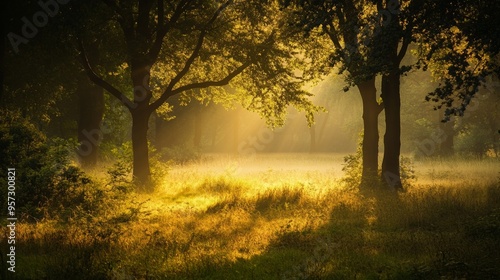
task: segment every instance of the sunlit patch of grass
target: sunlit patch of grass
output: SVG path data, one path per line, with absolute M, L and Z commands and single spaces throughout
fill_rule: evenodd
M 437 158 L 421 159 L 414 162 L 419 183 L 427 185 L 427 184 L 448 185 L 458 183 L 468 183 L 469 185 L 481 183 L 488 184 L 492 182 L 498 177 L 499 173 L 500 160 L 496 158 L 476 159 L 478 158 L 467 158 L 456 156 L 457 157 L 445 158 Z
M 298 189 L 292 189 L 288 187 L 278 189 L 271 189 L 267 190 L 263 193 L 258 195 L 255 202 L 255 207 L 256 211 L 263 212 L 274 209 L 277 210 L 286 210 L 292 207 L 299 206 L 304 202 L 306 194 L 302 188 Z

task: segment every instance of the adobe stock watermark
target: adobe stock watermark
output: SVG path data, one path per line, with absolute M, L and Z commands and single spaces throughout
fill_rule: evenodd
M 16 213 L 16 169 L 11 167 L 7 169 L 7 177 L 8 181 L 7 186 L 7 225 L 8 231 L 7 236 L 8 252 L 7 257 L 8 271 L 14 273 L 16 268 L 16 224 L 17 220 Z
M 11 32 L 7 34 L 10 43 L 15 53 L 19 53 L 19 46 L 22 44 L 28 44 L 30 39 L 32 39 L 38 34 L 39 30 L 47 25 L 49 21 L 49 18 L 53 18 L 59 13 L 60 9 L 60 5 L 64 5 L 68 4 L 71 0 L 51 0 L 45 1 L 41 0 L 37 2 L 40 8 L 40 9 L 31 16 L 31 19 L 25 16 L 21 18 L 23 25 L 21 28 L 21 35 Z
M 238 154 L 246 156 L 253 156 L 257 153 L 265 149 L 266 145 L 270 144 L 273 141 L 275 132 L 268 128 L 261 127 L 258 132 L 254 135 L 247 137 L 247 139 L 241 142 L 238 146 Z

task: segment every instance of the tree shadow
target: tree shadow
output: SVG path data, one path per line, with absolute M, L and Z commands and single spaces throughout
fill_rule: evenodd
M 458 279 L 498 279 L 500 275 L 500 253 L 497 249 L 500 242 L 500 210 L 497 199 L 500 198 L 500 187 L 492 186 L 481 191 L 471 189 L 452 191 L 444 189 L 417 191 L 399 194 L 394 192 L 360 191 L 349 201 L 334 201 L 327 222 L 319 228 L 283 226 L 275 235 L 264 252 L 247 259 L 238 259 L 233 262 L 224 264 L 205 274 L 199 274 L 200 279 Z

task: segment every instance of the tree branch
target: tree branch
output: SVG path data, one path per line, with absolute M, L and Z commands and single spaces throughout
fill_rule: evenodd
M 323 26 L 323 30 L 327 33 L 334 45 L 338 50 L 342 50 L 337 34 L 337 33 L 335 30 L 335 28 L 332 22 L 329 22 L 327 27 L 324 23 Z
M 383 5 L 382 0 L 377 0 L 376 3 L 377 8 L 377 12 L 380 14 L 381 11 L 384 10 L 384 9 Z
M 162 95 L 155 103 L 161 100 L 163 100 L 161 103 L 165 102 L 171 94 L 172 90 L 177 83 L 187 74 L 190 68 L 198 56 L 201 49 L 208 29 L 215 21 L 219 16 L 222 11 L 232 2 L 229 0 L 218 8 L 207 23 L 203 26 L 206 27 L 201 31 L 196 45 L 193 51 L 190 56 L 186 61 L 183 68 L 170 82 Z M 155 109 L 161 105 L 160 103 Z
M 216 81 L 209 81 L 194 83 L 177 88 L 168 92 L 164 92 L 164 94 L 157 100 L 151 104 L 152 110 L 156 110 L 158 108 L 170 97 L 175 95 L 189 90 L 205 88 L 215 86 L 222 86 L 226 85 L 234 78 L 241 73 L 248 67 L 253 63 L 249 60 L 228 74 L 227 76 L 220 80 Z
M 401 63 L 401 62 L 405 55 L 412 40 L 412 35 L 413 29 L 416 23 L 415 24 L 415 19 L 413 19 L 407 24 L 405 30 L 404 28 L 402 46 L 398 54 L 397 53 L 398 64 Z
M 137 25 L 137 31 L 136 33 L 138 37 L 149 38 L 150 34 L 149 33 L 149 26 L 150 12 L 153 4 L 153 0 L 142 0 L 137 2 L 139 2 L 138 8 Z
M 118 16 L 117 20 L 121 27 L 124 33 L 125 38 L 127 42 L 130 42 L 134 40 L 135 35 L 133 23 L 134 21 L 131 10 L 127 15 L 126 15 L 123 9 L 119 6 L 117 4 L 114 0 L 100 0 L 104 3 L 114 11 Z M 129 48 L 131 46 L 127 44 Z
M 161 50 L 164 38 L 170 30 L 172 26 L 180 17 L 185 8 L 185 6 L 189 0 L 183 0 L 178 3 L 173 14 L 169 19 L 167 24 L 163 24 L 164 13 L 163 8 L 163 0 L 158 0 L 158 27 L 156 33 L 156 38 L 148 54 L 149 59 L 152 61 L 156 61 Z
M 397 58 L 398 64 L 400 63 L 406 54 L 408 47 L 411 41 L 411 36 L 407 35 L 408 36 L 404 36 L 402 46 L 398 54 L 397 53 Z
M 130 110 L 134 108 L 134 103 L 129 100 L 124 94 L 109 83 L 98 76 L 92 68 L 89 62 L 84 46 L 83 41 L 79 39 L 78 42 L 78 47 L 79 47 L 81 63 L 87 75 L 92 82 L 104 89 L 113 96 L 119 100 Z
M 164 22 L 164 16 L 165 18 L 164 11 L 164 4 L 163 0 L 158 0 L 157 3 L 157 11 L 158 25 L 158 29 L 156 30 L 163 30 L 165 25 Z

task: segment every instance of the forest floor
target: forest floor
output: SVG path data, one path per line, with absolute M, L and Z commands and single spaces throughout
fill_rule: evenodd
M 98 200 L 99 212 L 73 215 L 20 223 L 17 228 L 16 279 L 500 279 L 500 163 L 498 159 L 478 160 L 438 159 L 413 162 L 415 180 L 410 181 L 404 193 L 376 190 L 361 191 L 342 180 L 342 154 L 269 154 L 243 158 L 218 155 L 206 155 L 200 161 L 170 168 L 153 194 L 117 194 L 111 189 L 103 189 L 101 198 L 84 198 Z

